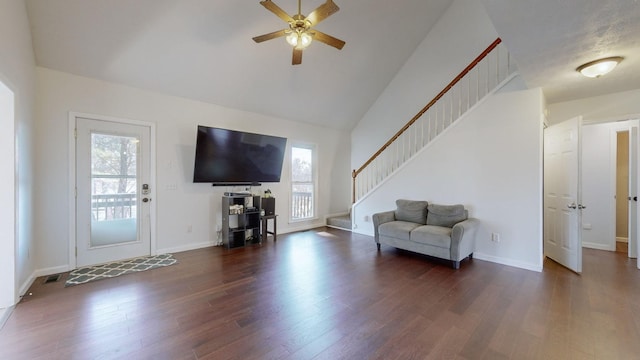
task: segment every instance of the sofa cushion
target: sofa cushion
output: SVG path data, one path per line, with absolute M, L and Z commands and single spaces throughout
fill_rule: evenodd
M 467 214 L 465 210 L 463 205 L 445 205 L 429 204 L 426 224 L 429 225 L 442 226 L 451 228 L 457 223 L 467 219 Z
M 381 236 L 391 237 L 403 240 L 410 240 L 410 235 L 411 231 L 418 227 L 423 225 L 418 224 L 414 222 L 398 221 L 393 221 L 391 222 L 383 223 L 378 227 L 378 231 Z
M 396 220 L 403 221 L 412 222 L 420 224 L 426 224 L 427 210 L 428 202 L 426 201 L 407 200 L 403 199 L 397 199 L 396 202 L 397 208 L 395 212 Z
M 428 225 L 424 225 L 416 228 L 411 232 L 410 240 L 414 242 L 449 249 L 451 245 L 451 235 L 452 229 L 448 227 Z

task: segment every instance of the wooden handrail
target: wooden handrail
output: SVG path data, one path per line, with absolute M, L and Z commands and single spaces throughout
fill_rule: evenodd
M 492 51 L 501 43 L 501 38 L 498 38 L 478 56 L 459 74 L 439 93 L 424 107 L 404 126 L 394 135 L 358 169 L 352 171 L 353 187 L 353 192 L 352 197 L 354 203 L 355 201 L 355 187 L 356 177 L 399 137 L 412 125 L 456 84 L 470 71 Z

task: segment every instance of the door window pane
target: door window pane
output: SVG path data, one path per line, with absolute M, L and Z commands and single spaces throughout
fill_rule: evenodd
M 137 145 L 139 141 L 137 137 L 111 135 L 105 134 L 91 133 L 91 203 L 92 218 L 91 225 L 91 246 L 102 246 L 137 241 Z

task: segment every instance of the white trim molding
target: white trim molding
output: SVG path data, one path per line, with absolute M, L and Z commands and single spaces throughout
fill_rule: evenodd
M 70 111 L 68 117 L 69 145 L 68 149 L 69 159 L 69 222 L 68 226 L 69 232 L 69 241 L 68 270 L 74 270 L 77 264 L 76 257 L 76 215 L 77 211 L 76 206 L 76 130 L 77 118 L 83 118 L 148 127 L 150 131 L 150 176 L 151 192 L 149 195 L 152 199 L 156 198 L 156 124 L 151 122 L 142 121 L 109 116 L 92 114 Z M 155 201 L 150 202 L 150 225 L 151 229 L 150 240 L 150 254 L 154 255 L 158 254 L 157 249 L 156 226 L 157 210 Z

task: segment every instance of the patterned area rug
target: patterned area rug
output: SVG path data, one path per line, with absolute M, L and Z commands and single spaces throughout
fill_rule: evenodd
M 118 276 L 172 265 L 178 263 L 172 254 L 161 254 L 163 255 L 150 256 L 137 258 L 89 267 L 81 268 L 74 270 L 70 273 L 64 287 L 77 285 L 89 282 Z

